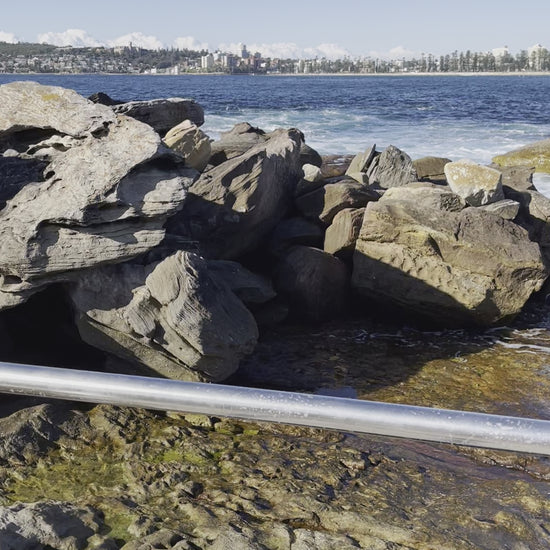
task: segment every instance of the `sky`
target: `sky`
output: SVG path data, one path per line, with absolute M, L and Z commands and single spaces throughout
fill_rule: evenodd
M 512 54 L 537 44 L 550 48 L 550 0 L 531 0 L 523 2 L 504 0 L 388 0 L 311 0 L 211 0 L 204 2 L 181 0 L 166 0 L 144 3 L 126 0 L 50 0 L 26 0 L 18 2 L 10 2 L 9 9 L 0 10 L 0 41 L 46 42 L 58 45 L 86 46 L 103 45 L 108 46 L 132 44 L 150 48 L 172 47 L 232 51 L 241 43 L 245 43 L 250 51 L 259 51 L 266 57 L 291 57 L 295 58 L 360 56 L 383 57 L 408 57 L 422 53 L 440 55 L 460 51 L 487 51 L 507 45 Z

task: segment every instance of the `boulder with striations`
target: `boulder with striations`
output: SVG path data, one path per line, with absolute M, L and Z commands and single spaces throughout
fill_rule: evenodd
M 172 128 L 184 121 L 189 120 L 197 126 L 201 126 L 204 122 L 204 111 L 201 105 L 192 99 L 186 98 L 166 98 L 143 101 L 133 101 L 112 106 L 113 111 L 117 114 L 126 115 L 149 125 L 158 133 L 163 136 Z
M 513 223 L 479 208 L 469 208 L 453 211 L 432 206 L 440 199 L 430 200 L 428 196 L 434 192 L 427 187 L 423 192 L 426 200 L 421 200 L 417 190 L 410 190 L 411 200 L 407 200 L 408 188 L 402 188 L 398 196 L 385 195 L 380 201 L 367 206 L 354 254 L 353 287 L 362 295 L 380 302 L 391 303 L 414 314 L 427 317 L 439 324 L 460 325 L 467 324 L 488 325 L 506 321 L 518 313 L 532 293 L 540 289 L 548 275 L 538 245 L 530 240 L 527 231 Z
M 192 253 L 180 251 L 159 262 L 147 265 L 128 263 L 89 270 L 81 275 L 71 290 L 71 296 L 77 315 L 77 322 L 82 338 L 91 345 L 118 356 L 138 363 L 160 375 L 175 379 L 207 381 L 220 381 L 231 375 L 237 368 L 242 357 L 253 350 L 258 337 L 257 327 L 252 315 L 219 275 L 210 273 L 206 260 Z
M 89 102 L 73 91 L 27 82 L 20 82 L 0 86 L 0 153 L 9 152 L 0 165 L 15 161 L 25 166 L 21 173 L 28 179 L 15 182 L 11 178 L 4 208 L 0 212 L 0 309 L 16 306 L 45 285 L 69 279 L 74 272 L 101 264 L 124 261 L 148 251 L 163 241 L 165 220 L 181 207 L 189 187 L 198 174 L 184 166 L 177 156 L 163 146 L 159 136 L 149 127 L 131 118 L 115 115 L 110 108 Z
M 190 189 L 183 209 L 169 220 L 167 230 L 172 234 L 190 237 L 198 242 L 201 253 L 211 259 L 235 259 L 255 249 L 263 239 L 285 215 L 292 203 L 295 186 L 302 173 L 299 156 L 303 136 L 297 129 L 274 131 L 267 140 L 253 147 L 243 154 L 233 158 L 203 173 Z

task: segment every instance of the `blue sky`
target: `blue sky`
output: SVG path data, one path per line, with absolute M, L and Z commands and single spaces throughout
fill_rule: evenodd
M 230 49 L 240 42 L 267 55 L 286 55 L 300 57 L 314 55 L 341 56 L 345 55 L 398 56 L 423 52 L 438 55 L 458 50 L 486 51 L 507 45 L 512 53 L 539 43 L 550 49 L 550 0 L 511 1 L 479 0 L 440 1 L 432 0 L 319 0 L 308 2 L 301 0 L 279 0 L 266 2 L 259 0 L 228 0 L 204 2 L 181 0 L 167 0 L 143 3 L 125 0 L 96 0 L 92 2 L 75 0 L 25 0 L 10 4 L 9 9 L 3 10 L 0 20 L 0 40 L 43 41 L 69 45 L 124 44 L 130 41 L 148 47 L 174 46 L 215 49 Z

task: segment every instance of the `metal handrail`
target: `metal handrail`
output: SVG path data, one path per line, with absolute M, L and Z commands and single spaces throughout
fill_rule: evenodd
M 348 432 L 356 432 L 537 454 L 550 456 L 550 421 L 368 401 L 316 395 L 136 376 L 9 363 L 0 363 L 0 392 L 4 393 L 62 399 L 82 402 L 99 403 L 178 412 L 197 413 L 255 421 L 270 422 L 332 429 Z

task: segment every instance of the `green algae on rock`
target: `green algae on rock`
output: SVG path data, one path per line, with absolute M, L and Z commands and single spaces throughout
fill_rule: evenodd
M 498 155 L 493 158 L 494 163 L 502 167 L 517 166 L 534 167 L 536 172 L 550 173 L 550 139 L 546 139 L 525 146 L 501 155 Z

